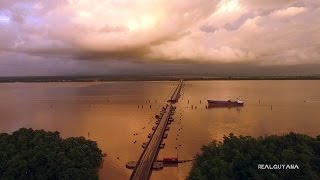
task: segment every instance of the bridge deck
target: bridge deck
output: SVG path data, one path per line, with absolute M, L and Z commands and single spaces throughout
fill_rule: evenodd
M 184 80 L 180 80 L 178 85 L 171 97 L 168 101 L 173 103 L 178 101 L 178 100 L 180 96 L 180 92 L 182 87 L 183 81 Z
M 152 170 L 152 166 L 156 159 L 159 151 L 159 147 L 162 141 L 169 119 L 174 108 L 173 109 L 172 103 L 168 103 L 165 112 L 162 117 L 148 144 L 146 148 L 144 150 L 130 178 L 130 180 L 145 180 L 149 179 L 151 170 Z M 181 88 L 183 81 L 180 81 L 179 85 L 177 87 L 174 92 L 175 93 L 171 96 L 171 100 L 177 101 L 179 97 Z

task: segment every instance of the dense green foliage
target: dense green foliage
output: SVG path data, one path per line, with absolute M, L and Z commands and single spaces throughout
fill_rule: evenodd
M 270 179 L 274 180 L 279 179 L 320 179 L 320 136 L 313 138 L 306 135 L 292 133 L 281 136 L 277 136 L 275 135 L 257 138 L 247 137 L 241 136 L 237 137 L 232 134 L 224 138 L 223 142 L 213 142 L 208 145 L 202 147 L 202 154 L 199 154 L 193 164 L 193 166 L 188 178 L 190 180 L 236 179 Z M 258 169 L 258 164 L 297 164 L 300 169 Z
M 14 132 L 10 135 L 5 133 L 0 133 L 0 179 L 49 179 L 98 179 L 98 168 L 101 167 L 103 160 L 103 154 L 94 141 L 87 140 L 81 137 L 61 139 L 58 132 L 47 132 L 42 130 L 22 129 Z

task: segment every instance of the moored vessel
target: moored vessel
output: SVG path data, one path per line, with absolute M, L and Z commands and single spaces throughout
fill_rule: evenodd
M 212 107 L 242 107 L 244 105 L 244 101 L 240 100 L 242 99 L 237 98 L 236 100 L 230 100 L 232 99 L 226 100 L 206 100 L 208 101 L 208 105 Z

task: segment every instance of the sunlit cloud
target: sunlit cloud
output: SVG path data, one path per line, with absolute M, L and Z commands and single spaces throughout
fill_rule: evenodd
M 239 11 L 237 10 L 241 9 L 240 5 L 238 0 L 223 0 L 219 3 L 218 7 L 218 10 L 215 12 L 218 14 L 233 13 L 235 11 Z
M 10 18 L 8 16 L 4 15 L 0 15 L 0 23 L 2 24 L 6 24 L 10 23 Z
M 25 0 L 17 1 L 3 0 L 0 4 L 0 47 L 1 61 L 12 61 L 14 54 L 24 54 L 30 57 L 59 59 L 76 61 L 79 66 L 87 61 L 116 61 L 120 63 L 126 61 L 147 63 L 194 63 L 221 64 L 248 63 L 260 66 L 278 65 L 319 64 L 320 34 L 320 13 L 320 0 L 262 0 L 258 1 L 236 0 L 200 0 L 196 1 L 174 0 L 139 0 L 135 1 L 127 0 L 49 0 L 45 1 L 37 0 Z M 12 54 L 7 59 L 4 52 Z
M 288 7 L 290 8 L 278 10 L 273 13 L 272 14 L 273 17 L 278 18 L 282 18 L 295 16 L 308 10 L 304 7 Z

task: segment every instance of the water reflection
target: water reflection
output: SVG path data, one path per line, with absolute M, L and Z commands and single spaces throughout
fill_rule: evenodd
M 234 110 L 238 112 L 239 113 L 240 113 L 242 108 L 244 107 L 242 105 L 241 107 L 235 106 L 229 106 L 225 107 L 221 106 L 211 106 L 209 105 L 205 107 L 207 108 L 205 109 L 213 111 L 216 110 L 223 109 Z

